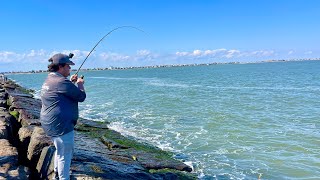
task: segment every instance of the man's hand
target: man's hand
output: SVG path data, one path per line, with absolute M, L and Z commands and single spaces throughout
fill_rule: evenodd
M 84 86 L 84 79 L 80 78 L 78 78 L 76 82 L 78 86 L 79 89 L 83 91 L 85 91 Z
M 79 86 L 79 84 L 84 84 L 84 79 L 82 78 L 78 78 L 76 82 Z
M 70 77 L 70 81 L 74 83 L 77 82 L 78 78 L 77 74 L 75 74 Z

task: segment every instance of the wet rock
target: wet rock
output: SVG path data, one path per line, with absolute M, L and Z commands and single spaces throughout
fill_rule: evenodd
M 184 154 L 177 154 L 173 157 L 176 159 L 178 159 L 184 161 L 190 158 L 186 155 Z
M 165 168 L 173 169 L 190 172 L 192 171 L 192 168 L 185 164 L 178 161 L 167 159 L 169 160 L 163 160 L 159 161 L 155 156 L 157 155 L 155 154 L 141 154 L 139 151 L 138 153 L 137 151 L 136 156 L 139 157 L 139 161 L 142 165 L 148 169 L 167 169 Z
M 8 99 L 8 93 L 4 91 L 6 90 L 3 89 L 1 90 L 0 91 L 0 99 L 4 100 Z
M 18 92 L 11 92 L 10 95 L 14 97 L 27 98 L 33 98 L 33 95 L 28 93 Z
M 102 129 L 109 129 L 108 126 L 109 123 L 107 122 L 100 122 L 96 121 L 88 120 L 81 118 L 80 117 L 75 128 L 77 129 L 77 127 L 79 131 L 85 131 L 91 128 Z
M 3 176 L 7 179 L 16 179 L 18 180 L 33 179 L 31 178 L 30 177 L 31 172 L 29 168 L 24 166 L 18 165 L 20 166 L 14 167 L 10 167 L 7 172 L 7 173 L 8 174 Z
M 26 93 L 24 97 L 23 94 L 18 94 L 12 93 L 10 94 L 9 92 L 9 96 L 10 95 L 8 100 L 12 107 L 11 106 L 10 110 L 17 109 L 28 109 L 32 107 L 35 109 L 41 108 L 41 100 L 32 98 L 33 97 L 28 97 L 31 96 L 27 94 Z
M 75 149 L 74 155 L 71 168 L 72 172 L 72 177 L 77 179 L 86 177 L 106 179 L 159 179 L 158 175 L 154 175 L 147 173 L 146 169 L 142 167 L 139 163 L 132 160 L 126 162 L 122 162 L 114 161 L 109 157 L 114 154 L 106 148 L 100 141 L 91 138 L 81 133 L 76 132 Z
M 38 177 L 40 177 L 40 179 L 44 179 L 49 178 L 47 179 L 52 179 L 52 178 L 54 171 L 53 172 L 54 166 L 54 157 L 55 147 L 53 146 L 46 146 L 48 147 L 44 147 L 42 151 L 36 168 L 37 170 Z
M 107 137 L 101 136 L 103 137 L 100 137 L 101 142 L 106 145 L 109 150 L 116 149 L 127 149 L 130 147 L 126 146 L 125 146 L 115 142 L 115 141 L 105 138 Z
M 132 159 L 139 162 L 141 165 L 147 169 L 166 169 L 166 168 L 183 171 L 191 172 L 192 168 L 185 164 L 180 161 L 173 159 L 171 154 L 151 145 L 145 143 L 139 142 L 129 137 L 124 137 L 118 132 L 111 130 L 102 132 L 103 137 L 100 137 L 104 143 L 108 144 L 109 150 L 110 148 L 118 155 L 115 157 L 120 157 L 122 158 L 128 156 Z M 117 146 L 113 146 L 111 142 L 116 142 Z M 110 157 L 115 159 L 114 157 Z
M 19 116 L 18 120 L 21 124 L 21 126 L 28 126 L 33 125 L 40 126 L 41 124 L 39 117 L 40 112 L 34 110 L 26 109 L 21 109 L 17 112 L 19 112 Z
M 0 120 L 0 139 L 7 139 L 8 140 L 9 139 L 9 135 L 6 124 L 1 118 Z
M 31 96 L 29 97 L 34 96 L 30 93 L 35 91 L 32 90 L 29 90 L 22 87 L 14 82 L 10 80 L 9 81 L 5 81 L 2 86 L 6 91 L 7 92 L 10 94 L 15 94 L 20 95 L 21 93 L 21 96 Z
M 6 83 L 2 86 L 6 89 L 12 90 L 15 89 L 17 86 L 16 85 L 8 82 L 9 83 Z
M 88 136 L 84 133 L 80 132 L 75 132 L 75 150 L 72 162 L 71 169 L 72 170 L 71 179 L 122 179 L 126 180 L 131 179 L 144 179 L 161 180 L 166 179 L 170 180 L 183 179 L 197 179 L 192 176 L 188 177 L 178 173 L 173 173 L 169 170 L 166 172 L 158 172 L 150 173 L 149 170 L 142 166 L 140 162 L 133 159 L 129 152 L 118 152 L 122 150 L 109 150 L 97 139 Z
M 8 112 L 7 108 L 1 107 L 0 108 L 0 115 L 3 113 Z
M 28 148 L 27 157 L 29 161 L 30 159 L 30 167 L 35 168 L 39 159 L 42 149 L 45 147 L 53 144 L 51 140 L 47 135 L 46 137 L 44 130 L 40 127 L 35 127 L 33 131 L 31 136 L 30 141 Z
M 15 94 L 10 94 L 9 99 L 9 101 L 8 99 L 10 105 L 9 110 L 12 112 L 18 112 L 19 114 L 18 120 L 21 124 L 23 126 L 36 125 L 40 126 L 41 124 L 39 119 L 40 115 L 41 106 L 41 102 L 39 99 L 29 98 L 31 97 L 18 96 Z
M 117 179 L 141 179 L 143 176 L 143 179 L 181 179 L 181 177 L 177 175 L 179 173 L 173 173 L 168 170 L 168 172 L 160 173 L 149 173 L 149 169 L 173 169 L 185 171 L 190 171 L 190 167 L 179 161 L 168 158 L 158 158 L 160 150 L 156 151 L 149 149 L 146 151 L 134 149 L 138 147 L 142 149 L 144 145 L 133 147 L 128 147 L 127 149 L 119 148 L 108 148 L 98 139 L 87 136 L 86 133 L 75 131 L 75 152 L 72 164 L 73 174 L 82 177 L 90 176 L 95 178 L 110 179 L 114 178 Z M 114 135 L 119 133 L 114 131 Z M 191 179 L 195 179 L 191 175 Z M 91 171 L 98 171 L 95 173 Z
M 29 144 L 31 136 L 35 128 L 35 126 L 25 126 L 27 127 L 22 127 L 20 128 L 18 133 L 20 142 L 26 142 L 26 144 Z
M 18 146 L 19 160 L 20 163 L 27 166 L 30 166 L 30 161 L 27 157 L 28 147 L 30 142 L 31 136 L 34 130 L 35 126 L 24 126 L 26 127 L 21 127 L 18 132 L 19 140 Z
M 38 99 L 28 98 L 16 96 L 11 96 L 11 93 L 10 95 L 9 102 L 10 106 L 9 109 L 10 111 L 19 110 L 21 109 L 24 110 L 26 117 L 22 117 L 25 118 L 33 119 L 37 119 L 40 117 L 41 101 Z
M 9 137 L 9 141 L 12 145 L 16 147 L 18 142 L 18 130 L 19 130 L 21 126 L 13 116 L 7 112 L 5 112 L 5 117 L 4 117 L 7 124 L 7 128 Z
M 17 149 L 10 144 L 8 140 L 4 139 L 0 139 L 0 165 L 3 165 L 3 163 L 10 162 L 11 165 L 17 165 L 18 163 L 18 154 Z
M 7 112 L 5 111 L 1 112 L 0 110 L 0 139 L 6 139 L 10 141 L 11 139 L 12 141 L 13 135 L 13 126 L 10 120 L 10 114 Z
M 6 179 L 28 179 L 29 174 L 29 169 L 18 164 L 18 154 L 17 149 L 10 144 L 9 141 L 4 139 L 0 139 L 0 177 Z
M 0 98 L 0 107 L 2 107 L 6 108 L 7 106 L 7 101 L 5 100 L 1 100 Z

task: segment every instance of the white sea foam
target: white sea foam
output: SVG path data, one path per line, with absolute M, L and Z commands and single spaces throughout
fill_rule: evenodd
M 157 78 L 149 78 L 133 77 L 128 78 L 114 77 L 102 77 L 97 76 L 93 77 L 89 77 L 89 78 L 96 79 L 102 79 L 117 80 L 122 80 L 137 81 L 148 81 L 156 79 Z
M 157 145 L 159 146 L 158 147 L 163 150 L 168 151 L 174 151 L 174 149 L 175 148 L 171 147 L 171 143 L 162 143 Z
M 177 132 L 176 135 L 177 136 L 174 138 L 179 139 L 181 138 L 181 133 Z
M 114 102 L 112 101 L 108 101 L 110 102 L 104 102 L 106 103 L 102 104 L 102 108 L 110 107 L 114 105 Z
M 177 83 L 167 83 L 159 81 L 153 81 L 146 83 L 149 85 L 155 86 L 168 87 L 172 87 L 185 88 L 189 88 L 190 86 L 185 84 Z
M 92 76 L 87 78 L 91 79 L 107 79 L 107 77 L 94 77 L 93 78 Z
M 141 113 L 138 112 L 134 113 L 131 117 L 136 119 L 140 114 Z
M 121 134 L 125 136 L 129 136 L 137 138 L 138 141 L 141 140 L 145 142 L 146 141 L 158 147 L 163 150 L 173 152 L 178 151 L 173 148 L 171 143 L 169 142 L 164 142 L 160 140 L 163 139 L 162 135 L 158 134 L 150 134 L 148 129 L 145 129 L 139 133 L 134 132 L 138 129 L 132 128 L 128 128 L 124 125 L 127 125 L 123 122 L 111 122 L 108 126 L 109 128 L 121 133 Z M 191 161 L 185 161 L 184 163 L 192 168 L 193 171 L 194 169 L 194 163 Z M 180 133 L 177 133 L 177 136 L 179 136 Z M 203 171 L 200 169 L 198 169 L 198 171 Z M 144 136 L 141 136 L 141 134 L 144 134 Z M 142 140 L 141 137 L 144 137 Z
M 41 98 L 41 90 L 35 90 L 35 92 L 33 94 L 34 98 L 39 99 Z
M 124 123 L 125 122 L 111 122 L 108 126 L 109 128 L 118 132 L 122 134 L 123 135 L 128 136 L 137 137 L 137 134 L 135 132 L 131 131 L 130 132 L 128 128 L 125 128 Z
M 192 169 L 192 171 L 194 171 L 193 162 L 191 161 L 186 161 L 183 163 L 191 167 Z
M 126 136 L 130 136 L 135 138 L 139 141 L 147 142 L 153 145 L 158 147 L 163 150 L 168 151 L 174 152 L 176 151 L 173 147 L 171 143 L 171 142 L 163 140 L 163 136 L 162 133 L 166 133 L 162 131 L 164 130 L 157 130 L 160 131 L 154 130 L 150 130 L 143 125 L 139 126 L 129 125 L 128 123 L 122 122 L 116 121 L 118 122 L 111 122 L 108 126 L 109 128 L 121 133 L 122 135 Z M 141 113 L 137 113 L 135 114 L 139 114 Z

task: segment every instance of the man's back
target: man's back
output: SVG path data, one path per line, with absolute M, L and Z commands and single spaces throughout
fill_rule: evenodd
M 80 90 L 70 81 L 58 73 L 50 73 L 47 78 L 42 87 L 41 94 L 42 105 L 41 112 L 41 121 L 42 125 L 46 132 L 50 137 L 60 136 L 69 132 L 73 130 L 73 128 L 77 121 L 78 117 L 78 102 L 81 102 L 85 100 L 86 96 L 85 92 Z

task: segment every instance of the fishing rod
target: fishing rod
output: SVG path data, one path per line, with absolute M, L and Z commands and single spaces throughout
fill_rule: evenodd
M 117 27 L 113 29 L 110 31 L 99 40 L 91 50 L 82 63 L 76 72 L 75 75 L 79 75 L 78 74 L 81 68 L 86 61 L 90 55 L 100 43 L 101 41 L 113 32 L 119 29 L 124 28 L 132 28 L 140 31 L 145 33 L 144 31 L 136 27 L 132 26 L 120 26 L 118 27 Z M 83 78 L 83 76 L 79 77 L 82 78 Z

